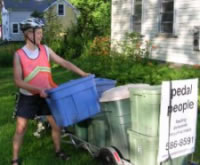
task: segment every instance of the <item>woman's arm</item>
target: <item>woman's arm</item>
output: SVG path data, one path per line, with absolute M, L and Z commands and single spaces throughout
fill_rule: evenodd
M 47 94 L 45 93 L 45 89 L 42 89 L 31 85 L 27 83 L 23 80 L 23 75 L 21 66 L 19 57 L 16 53 L 14 56 L 13 65 L 13 67 L 14 71 L 13 69 L 14 75 L 14 81 L 17 87 L 22 88 L 28 91 L 29 91 L 34 94 L 40 94 L 41 97 L 47 97 Z
M 85 77 L 83 76 L 87 76 L 90 74 L 88 73 L 87 73 L 82 70 L 70 62 L 57 55 L 51 48 L 49 48 L 49 52 L 50 58 L 51 60 L 65 68 L 74 72 L 78 74 L 80 74 L 78 75 Z

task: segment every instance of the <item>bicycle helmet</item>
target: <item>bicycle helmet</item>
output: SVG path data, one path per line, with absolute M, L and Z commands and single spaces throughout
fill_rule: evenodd
M 20 23 L 20 28 L 22 32 L 26 31 L 27 29 L 34 28 L 32 29 L 40 28 L 44 26 L 44 21 L 43 23 L 42 19 L 38 18 L 30 17 L 32 18 L 29 18 L 25 20 Z

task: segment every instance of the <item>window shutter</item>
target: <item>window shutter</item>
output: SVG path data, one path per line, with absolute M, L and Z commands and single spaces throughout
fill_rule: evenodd
M 132 9 L 132 17 L 133 27 L 133 31 L 141 33 L 142 22 L 143 14 L 143 9 L 142 11 L 143 5 L 143 0 L 132 0 L 131 3 L 132 1 L 132 5 L 130 6 L 134 7 Z
M 161 1 L 159 1 L 159 4 L 158 7 L 159 5 L 158 9 L 157 22 L 157 29 L 158 35 L 161 31 L 161 16 L 162 10 L 161 5 Z
M 131 0 L 131 15 L 134 16 L 135 14 L 135 0 Z
M 145 33 L 143 29 L 143 24 L 145 21 L 144 20 L 145 8 L 145 4 L 144 0 L 142 0 L 141 5 L 142 3 L 142 7 L 141 11 L 142 9 L 141 16 L 141 35 L 143 35 L 144 37 Z
M 158 7 L 159 5 L 158 12 L 159 14 L 157 16 L 158 30 L 158 33 L 161 33 L 161 23 L 163 10 L 162 5 L 163 0 L 159 0 L 158 4 L 159 2 Z
M 176 0 L 174 0 L 174 16 L 173 29 L 173 34 L 174 36 L 178 36 L 179 23 L 178 18 L 179 20 L 179 13 Z
M 175 9 L 174 12 L 174 17 L 173 30 L 173 34 L 174 36 L 178 36 L 179 23 L 178 22 L 179 14 L 177 9 Z
M 131 30 L 129 31 L 133 32 L 134 24 L 134 22 L 135 18 L 134 20 L 135 16 L 135 0 L 131 0 L 131 5 L 130 3 L 131 9 L 130 21 L 131 23 L 130 24 L 130 28 Z

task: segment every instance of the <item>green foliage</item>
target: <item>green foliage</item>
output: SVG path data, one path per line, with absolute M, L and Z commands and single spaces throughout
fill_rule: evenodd
M 197 69 L 189 66 L 185 66 L 177 68 L 173 68 L 169 67 L 169 64 L 164 64 L 149 60 L 144 60 L 137 61 L 131 60 L 128 58 L 124 56 L 117 54 L 116 55 L 108 56 L 93 56 L 95 55 L 87 56 L 82 56 L 74 62 L 78 65 L 85 70 L 94 74 L 101 77 L 105 77 L 118 80 L 118 84 L 137 83 L 159 84 L 163 81 L 168 80 L 189 79 L 190 78 L 200 77 L 200 69 Z
M 43 40 L 45 44 L 46 44 L 50 47 L 56 52 L 57 52 L 61 49 L 61 45 L 63 37 L 62 38 L 61 33 L 63 28 L 61 23 L 53 11 L 53 8 L 49 8 L 49 9 L 45 14 L 44 16 L 45 20 L 44 35 L 42 36 L 44 36 Z
M 83 33 L 85 33 L 92 38 L 96 36 L 106 35 L 110 34 L 110 28 L 111 16 L 110 18 L 111 10 L 111 1 L 99 0 L 98 1 L 94 0 L 71 0 L 72 4 L 81 12 L 78 22 L 81 27 Z
M 143 42 L 142 40 L 142 36 L 138 33 L 134 32 L 130 33 L 126 33 L 125 38 L 124 40 L 116 44 L 116 48 L 119 49 L 119 53 L 120 51 L 122 55 L 135 61 L 140 61 L 148 58 L 149 54 L 149 50 L 151 49 L 151 43 L 146 41 L 147 42 Z
M 111 1 L 97 0 L 99 1 L 91 0 L 71 0 L 72 4 L 80 11 L 80 15 L 78 18 L 77 24 L 75 25 L 70 29 L 68 29 L 66 35 L 64 36 L 64 40 L 61 45 L 60 54 L 64 54 L 64 55 L 67 59 L 72 58 L 78 57 L 83 54 L 87 51 L 88 51 L 90 44 L 94 39 L 97 36 L 102 36 L 109 35 L 110 33 L 110 21 L 111 5 Z
M 91 45 L 90 44 L 89 53 L 88 51 L 89 55 L 108 55 L 106 56 L 110 55 L 110 37 L 107 36 L 103 37 L 105 36 L 101 37 L 103 36 L 99 36 L 95 37 Z
M 20 43 L 15 43 L 15 42 L 13 43 L 5 43 L 1 45 L 0 46 L 0 66 L 3 67 L 12 66 L 13 62 L 13 56 L 16 50 L 22 47 L 23 43 L 19 42 Z
M 86 35 L 81 33 L 81 27 L 77 25 L 73 25 L 72 28 L 68 29 L 66 35 L 65 35 L 62 43 L 61 44 L 60 54 L 63 54 L 67 60 L 73 58 L 78 57 L 83 53 L 84 47 L 87 43 L 89 39 L 88 38 Z
M 44 15 L 42 12 L 38 12 L 37 10 L 35 11 L 30 15 L 33 17 L 43 19 Z

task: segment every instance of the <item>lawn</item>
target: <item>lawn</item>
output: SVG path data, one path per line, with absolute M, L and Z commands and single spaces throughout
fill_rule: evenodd
M 20 155 L 23 160 L 23 165 L 67 165 L 98 165 L 97 161 L 92 158 L 88 153 L 89 152 L 79 149 L 78 149 L 71 145 L 63 142 L 62 144 L 62 148 L 71 155 L 71 159 L 65 162 L 57 159 L 54 154 L 53 149 L 53 144 L 51 138 L 49 129 L 43 132 L 41 138 L 37 138 L 32 134 L 36 129 L 36 121 L 30 121 L 28 130 L 26 134 L 24 139 L 24 143 L 21 151 L 21 155 Z M 12 68 L 0 68 L 0 150 L 0 165 L 5 165 L 10 164 L 11 157 L 12 153 L 12 139 L 15 129 L 15 121 L 12 117 L 13 112 L 15 104 L 15 94 L 17 90 L 13 83 L 12 72 Z M 59 84 L 65 81 L 78 77 L 72 73 L 57 67 L 53 67 L 53 73 L 55 81 Z M 194 155 L 194 160 L 200 164 L 200 136 L 198 133 L 197 140 L 196 151 Z M 198 131 L 200 128 L 200 117 L 198 117 Z M 62 140 L 67 140 L 66 138 Z
M 67 152 L 71 155 L 71 159 L 65 162 L 56 158 L 54 153 L 53 146 L 49 129 L 42 133 L 41 138 L 37 138 L 32 134 L 36 129 L 36 121 L 30 121 L 28 129 L 24 139 L 24 143 L 20 155 L 23 160 L 23 165 L 66 165 L 64 164 L 71 165 L 94 165 L 98 163 L 85 151 L 80 149 L 76 149 L 73 145 L 67 144 L 63 142 L 62 145 L 63 150 Z M 0 68 L 0 165 L 6 165 L 10 164 L 10 161 L 12 157 L 12 140 L 15 129 L 15 121 L 12 117 L 13 110 L 15 105 L 15 94 L 17 90 L 13 83 L 12 72 L 12 68 Z M 53 71 L 55 72 L 54 76 L 57 83 L 61 83 L 76 76 L 60 69 L 58 73 L 56 69 Z M 67 140 L 66 138 L 62 140 Z

